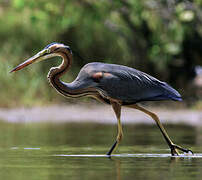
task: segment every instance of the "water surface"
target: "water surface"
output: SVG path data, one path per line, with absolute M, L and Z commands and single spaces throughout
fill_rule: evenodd
M 196 153 L 193 155 L 182 155 L 178 157 L 172 157 L 168 148 L 157 127 L 153 125 L 124 125 L 124 137 L 123 141 L 117 150 L 111 158 L 105 155 L 113 143 L 116 136 L 116 125 L 111 125 L 93 124 L 89 123 L 77 124 L 67 123 L 63 124 L 45 123 L 21 124 L 16 124 L 0 122 L 0 150 L 1 154 L 0 163 L 0 178 L 8 180 L 13 179 L 18 180 L 47 180 L 60 180 L 64 179 L 73 180 L 86 179 L 90 180 L 109 179 L 116 179 L 120 180 L 131 179 L 147 179 L 151 180 L 162 179 L 173 179 L 177 180 L 196 179 L 200 179 L 202 175 L 202 129 L 199 127 L 194 127 L 182 125 L 170 125 L 166 126 L 168 133 L 175 143 L 191 149 Z

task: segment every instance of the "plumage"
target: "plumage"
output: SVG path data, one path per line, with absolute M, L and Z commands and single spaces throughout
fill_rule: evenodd
M 84 96 L 91 96 L 95 98 L 111 105 L 116 115 L 118 126 L 118 131 L 116 140 L 106 155 L 110 155 L 119 144 L 123 136 L 123 132 L 121 122 L 121 106 L 124 105 L 131 108 L 140 110 L 150 116 L 156 123 L 169 147 L 172 155 L 179 155 L 178 149 L 187 153 L 191 152 L 193 154 L 191 150 L 183 148 L 173 143 L 166 132 L 157 115 L 136 104 L 138 102 L 145 101 L 168 100 L 175 100 L 180 101 L 181 97 L 178 92 L 166 83 L 159 80 L 145 73 L 135 69 L 121 65 L 101 63 L 96 62 L 87 64 L 83 67 L 74 81 L 70 83 L 66 83 L 60 80 L 60 77 L 70 68 L 72 60 L 72 52 L 69 46 L 59 43 L 51 43 L 38 53 L 13 69 L 11 72 L 17 71 L 31 64 L 56 56 L 62 57 L 63 61 L 58 67 L 52 67 L 49 72 L 47 78 L 51 85 L 61 94 L 66 97 L 76 98 Z
M 103 96 L 108 97 L 119 100 L 123 102 L 123 104 L 130 104 L 139 102 L 144 101 L 169 100 L 170 99 L 180 101 L 182 96 L 174 89 L 166 83 L 159 80 L 145 73 L 129 67 L 121 65 L 101 63 L 95 62 L 94 63 L 90 63 L 86 65 L 82 68 L 75 81 L 75 83 L 81 82 L 86 82 L 86 87 L 93 87 L 97 89 Z M 97 73 L 103 73 L 103 76 L 98 79 L 93 78 L 95 74 L 100 75 Z M 105 76 L 105 73 L 108 73 L 108 76 Z

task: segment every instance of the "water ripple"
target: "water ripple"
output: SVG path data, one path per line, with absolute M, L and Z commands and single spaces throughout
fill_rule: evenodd
M 144 158 L 166 158 L 170 157 L 183 158 L 202 158 L 202 154 L 196 153 L 198 154 L 182 154 L 178 156 L 173 156 L 170 154 L 118 154 L 110 155 L 112 156 L 102 154 L 98 155 L 88 154 L 69 154 L 71 155 L 64 154 L 54 155 L 54 156 L 71 157 L 124 157 L 128 158 L 126 157 Z

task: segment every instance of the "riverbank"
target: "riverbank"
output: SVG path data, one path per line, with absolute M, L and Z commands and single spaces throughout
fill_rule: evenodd
M 83 122 L 89 122 L 109 124 L 113 124 L 117 123 L 115 117 L 115 115 L 111 107 L 106 105 L 93 105 L 87 104 L 85 105 L 53 105 L 44 107 L 18 108 L 8 109 L 4 108 L 0 108 L 0 119 L 3 121 L 17 123 L 47 122 L 60 123 L 70 122 L 74 122 L 78 123 Z M 174 109 L 158 108 L 153 108 L 147 108 L 156 113 L 159 117 L 162 123 L 167 123 L 172 124 L 181 123 L 196 126 L 202 126 L 202 111 L 198 110 L 182 109 L 172 110 Z M 145 114 L 137 110 L 132 109 L 128 108 L 122 108 L 122 123 L 144 123 L 149 124 L 156 123 L 152 119 Z

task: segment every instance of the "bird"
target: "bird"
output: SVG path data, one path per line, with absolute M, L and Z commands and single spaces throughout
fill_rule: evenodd
M 47 78 L 53 88 L 55 88 L 57 92 L 66 97 L 73 98 L 77 98 L 85 96 L 92 97 L 106 104 L 111 105 L 117 120 L 117 136 L 115 141 L 109 150 L 106 155 L 110 156 L 119 145 L 123 137 L 123 133 L 121 119 L 121 110 L 122 106 L 139 110 L 151 117 L 156 123 L 169 147 L 172 156 L 176 156 L 180 155 L 179 151 L 186 153 L 194 153 L 190 150 L 182 147 L 173 143 L 167 133 L 160 121 L 159 117 L 154 113 L 139 105 L 140 102 L 147 101 L 156 101 L 165 100 L 182 101 L 181 95 L 173 88 L 165 82 L 163 82 L 148 74 L 133 68 L 122 65 L 97 62 L 92 62 L 87 64 L 82 67 L 75 80 L 71 83 L 67 83 L 60 80 L 60 77 L 68 71 L 72 63 L 73 55 L 72 51 L 68 45 L 55 42 L 48 45 L 35 55 L 17 66 L 9 72 L 15 72 L 33 63 L 34 63 L 58 56 L 62 58 L 62 62 L 59 66 L 50 68 Z

